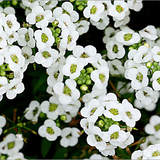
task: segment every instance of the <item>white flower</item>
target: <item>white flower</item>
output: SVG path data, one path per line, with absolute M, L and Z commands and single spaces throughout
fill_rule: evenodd
M 16 141 L 16 137 L 13 133 L 9 133 L 11 134 L 8 134 L 2 142 L 0 142 L 0 151 L 2 154 L 6 154 L 10 156 L 11 156 L 19 152 L 20 148 L 21 150 L 24 144 L 24 142 L 22 141 Z
M 57 137 L 61 135 L 61 130 L 60 128 L 56 126 L 56 124 L 53 120 L 47 119 L 46 121 L 45 119 L 44 125 L 40 126 L 38 130 L 38 132 L 41 137 L 45 137 L 48 141 L 54 141 L 58 138 Z
M 28 7 L 32 9 L 34 6 L 38 6 L 39 4 L 38 0 L 32 1 L 30 1 L 22 0 L 23 5 L 26 7 Z
M 50 47 L 46 47 L 45 49 L 41 50 L 40 51 L 36 53 L 34 58 L 36 63 L 41 64 L 42 64 L 42 66 L 47 68 L 48 67 L 52 65 L 52 63 L 54 63 L 58 58 L 58 51 L 54 49 L 53 49 Z
M 133 152 L 131 156 L 131 159 L 134 160 L 138 160 L 143 158 L 143 151 L 139 150 L 137 150 Z
M 32 12 L 27 15 L 26 20 L 28 23 L 34 25 L 32 24 L 36 24 L 36 27 L 39 28 L 43 28 L 47 27 L 50 20 L 52 16 L 52 14 L 51 10 L 48 10 L 44 11 L 44 9 L 40 6 L 35 6 L 32 8 Z
M 8 157 L 7 160 L 19 159 L 23 160 L 27 160 L 28 159 L 24 158 L 24 154 L 20 152 L 17 153 L 13 155 Z
M 2 126 L 3 128 L 6 124 L 6 120 L 5 117 L 1 116 L 0 117 L 0 136 L 2 133 Z
M 7 46 L 7 42 L 6 39 L 7 41 L 7 36 L 6 32 L 2 31 L 1 33 L 0 31 L 0 46 L 1 48 L 5 48 Z
M 60 141 L 61 146 L 66 147 L 64 148 L 71 146 L 71 147 L 75 146 L 78 142 L 78 139 L 80 135 L 79 132 L 81 131 L 77 128 L 73 127 L 74 128 L 66 127 L 63 129 L 62 128 L 61 137 L 62 137 Z
M 154 60 L 154 61 L 159 62 L 160 62 L 160 47 L 158 46 L 154 46 L 150 51 Z
M 149 134 L 153 134 L 156 138 L 160 138 L 160 117 L 158 115 L 155 115 L 151 116 L 151 117 L 148 124 L 146 125 L 144 129 L 145 129 L 145 132 Z
M 104 110 L 104 114 L 107 118 L 111 118 L 115 121 L 119 121 L 123 119 L 124 112 L 124 108 L 123 108 L 122 104 L 119 103 L 115 101 L 109 101 L 107 105 L 105 106 L 106 108 L 105 112 Z
M 138 33 L 134 32 L 135 31 L 126 26 L 122 26 L 124 27 L 121 27 L 121 31 L 120 31 L 117 33 L 116 33 L 115 37 L 118 42 L 128 46 L 131 45 L 132 45 L 139 42 L 140 40 L 140 35 Z
M 89 29 L 90 23 L 86 20 L 82 20 L 79 22 L 75 23 L 76 28 L 76 32 L 77 30 L 80 36 L 81 35 L 87 33 Z
M 118 58 L 119 59 L 123 58 L 125 54 L 125 50 L 123 46 L 124 45 L 114 40 L 109 41 L 106 45 L 107 53 L 107 55 L 109 59 L 113 59 Z
M 131 81 L 131 85 L 133 89 L 137 90 L 143 88 L 141 87 L 146 87 L 148 85 L 148 81 L 149 81 L 147 76 L 148 70 L 148 68 L 144 66 L 139 66 L 141 67 L 136 68 L 138 69 L 134 68 L 129 69 L 127 75 L 127 79 L 130 79 Z
M 32 48 L 36 47 L 35 46 L 35 39 L 33 37 L 34 33 L 32 28 L 27 28 L 29 29 L 25 28 L 20 28 L 18 31 L 19 36 L 18 43 L 20 46 L 28 46 Z
M 45 10 L 49 10 L 57 6 L 58 2 L 58 0 L 53 0 L 55 1 L 51 0 L 47 0 L 48 2 L 43 5 L 43 7 Z M 40 6 L 42 2 L 43 2 L 45 1 L 40 1 Z
M 139 31 L 139 33 L 141 36 L 151 40 L 156 40 L 158 38 L 157 33 L 157 32 L 156 28 L 152 25 L 149 25 L 143 29 Z
M 23 141 L 23 139 L 22 134 L 16 134 L 16 141 Z
M 156 145 L 151 145 L 144 150 L 143 151 L 143 158 L 146 159 L 150 159 L 148 160 L 155 159 L 160 159 L 160 144 L 154 144 Z
M 97 122 L 95 121 L 99 118 L 97 117 L 102 115 L 104 111 L 104 108 L 101 104 L 100 106 L 100 102 L 96 99 L 93 99 L 87 103 L 85 103 L 85 107 L 82 108 L 81 111 L 80 110 L 82 116 L 88 118 L 86 119 L 90 122 Z
M 34 34 L 35 36 L 35 38 L 37 42 L 36 44 L 39 50 L 42 50 L 46 48 L 46 47 L 50 47 L 54 44 L 55 40 L 53 36 L 52 37 L 52 33 L 50 29 L 48 28 L 44 28 L 41 30 L 36 30 Z
M 33 123 L 37 123 L 39 115 L 41 111 L 40 107 L 40 103 L 38 101 L 34 100 L 32 100 L 29 105 L 30 106 L 26 108 L 25 113 L 25 118 L 32 121 Z
M 49 98 L 49 101 L 43 101 L 40 106 L 41 107 L 41 111 L 46 114 L 49 119 L 55 120 L 59 117 L 57 116 L 60 115 L 64 112 L 63 111 L 62 107 L 58 99 L 56 98 L 58 97 L 53 96 Z
M 95 87 L 97 87 L 99 89 L 103 89 L 101 88 L 107 87 L 108 83 L 109 75 L 109 70 L 108 66 L 101 66 L 97 69 L 99 70 L 95 70 L 91 72 L 91 78 L 95 83 Z
M 141 10 L 143 6 L 142 0 L 135 0 L 137 1 L 133 0 L 129 0 L 128 2 L 127 0 L 128 6 L 129 8 L 137 12 Z
M 66 76 L 67 76 L 72 79 L 74 79 L 80 76 L 80 72 L 84 67 L 84 63 L 83 63 L 76 58 L 72 55 L 71 55 L 69 56 L 68 56 L 66 60 L 66 64 L 62 67 L 62 73 Z
M 109 160 L 109 158 L 105 157 L 102 156 L 102 155 L 95 153 L 91 155 L 89 159 L 86 159 L 86 158 L 82 160 Z
M 5 58 L 5 62 L 9 64 L 10 69 L 13 71 L 18 71 L 22 68 L 20 67 L 23 67 L 25 62 L 25 58 L 23 57 L 21 53 L 21 49 L 17 46 L 11 46 L 9 50 L 9 51 L 4 54 Z
M 118 20 L 120 20 L 124 19 L 125 16 L 127 11 L 128 11 L 128 7 L 127 3 L 122 0 L 122 1 L 115 0 L 114 3 L 114 4 L 109 7 L 109 15 L 110 15 L 114 18 Z
M 160 89 L 160 71 L 155 71 L 152 76 L 152 86 L 155 91 L 159 91 Z
M 137 109 L 133 108 L 132 104 L 129 102 L 127 101 L 129 100 L 124 99 L 122 102 L 122 103 L 124 110 L 125 114 L 123 116 L 123 120 L 126 124 L 127 126 L 134 127 L 137 120 L 138 121 L 141 117 L 141 112 Z
M 0 75 L 0 87 L 1 85 L 0 90 L 0 95 L 4 95 L 2 94 L 6 93 L 8 81 L 6 77 L 1 77 Z
M 91 129 L 94 125 L 94 123 L 93 122 L 89 122 L 87 119 L 88 118 L 82 118 L 80 121 L 80 126 L 82 127 L 86 134 L 89 134 L 91 130 Z
M 77 85 L 75 81 L 72 79 L 67 79 L 65 82 L 65 86 L 64 83 L 60 82 L 57 82 L 53 87 L 54 92 L 59 96 L 59 99 L 60 103 L 65 105 L 71 103 L 72 100 L 76 100 L 79 99 L 80 95 L 80 93 L 78 89 L 76 89 L 76 85 Z
M 11 34 L 16 31 L 20 28 L 20 25 L 18 21 L 17 23 L 17 19 L 15 15 L 13 14 L 8 14 L 4 19 L 3 25 L 5 30 L 7 34 Z
M 89 1 L 87 2 L 87 6 L 83 11 L 83 13 L 84 17 L 89 18 L 96 22 L 98 22 L 100 19 L 100 15 L 104 10 L 104 4 L 103 6 L 102 2 L 94 1 Z
M 8 44 L 12 45 L 12 44 L 18 40 L 19 36 L 20 35 L 16 32 L 11 33 L 13 34 L 8 34 L 7 37 Z

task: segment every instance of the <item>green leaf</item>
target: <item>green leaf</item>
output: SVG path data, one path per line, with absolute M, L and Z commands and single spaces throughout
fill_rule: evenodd
M 47 155 L 51 147 L 52 143 L 53 142 L 49 141 L 45 138 L 42 139 L 41 151 L 43 158 Z
M 61 147 L 58 149 L 57 150 L 53 158 L 54 159 L 65 159 L 66 157 L 67 155 L 68 157 L 68 152 L 67 154 L 68 150 L 69 149 L 62 147 Z

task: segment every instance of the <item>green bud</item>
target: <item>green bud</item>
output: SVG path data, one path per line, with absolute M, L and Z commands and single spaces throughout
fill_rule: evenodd
M 57 38 L 56 36 L 55 41 L 57 44 L 60 43 L 61 40 L 58 36 Z
M 82 83 L 83 82 L 79 79 L 77 82 L 77 84 L 81 85 Z
M 129 51 L 134 49 L 133 45 L 132 47 L 131 45 L 129 48 Z
M 60 28 L 56 28 L 55 32 L 56 30 L 56 33 L 60 34 L 58 33 L 61 33 L 61 29 Z
M 61 114 L 60 119 L 63 121 L 67 120 L 67 116 L 66 115 L 62 115 Z
M 108 130 L 110 126 L 107 124 L 105 124 L 105 129 Z
M 26 123 L 24 122 L 21 124 L 24 126 L 26 126 Z
M 83 77 L 85 77 L 85 80 L 87 75 L 86 73 L 85 73 L 84 72 Z
M 119 126 L 119 122 L 115 121 L 114 124 Z
M 56 20 L 52 22 L 53 27 L 58 26 L 59 22 Z
M 80 10 L 81 12 L 84 8 L 84 6 L 80 5 L 78 7 L 79 12 Z
M 87 91 L 88 90 L 88 86 L 84 84 L 82 85 L 81 85 L 80 89 L 83 91 Z
M 158 66 L 158 62 L 153 62 L 153 66 L 156 66 L 154 67 Z
M 87 69 L 87 73 L 91 73 L 93 70 L 93 68 L 92 67 L 88 67 Z
M 1 76 L 5 76 L 6 75 L 5 71 L 1 71 L 0 74 Z
M 71 3 L 75 1 L 76 0 L 70 0 Z
M 150 69 L 152 67 L 152 63 L 151 62 L 147 62 L 146 65 L 146 67 Z
M 39 116 L 41 118 L 45 118 L 46 114 L 45 116 L 45 113 L 41 112 Z
M 91 85 L 91 80 L 89 79 L 86 80 L 86 85 Z
M 85 79 L 82 79 L 82 80 L 83 85 L 86 81 Z
M 101 127 L 105 126 L 103 125 L 105 124 L 103 120 L 99 120 L 98 122 L 98 126 Z
M 157 72 L 157 68 L 154 67 L 152 70 L 153 74 L 156 70 Z
M 77 0 L 75 3 L 78 7 L 81 3 L 82 2 Z
M 2 160 L 6 160 L 6 158 L 3 154 L 0 158 Z
M 17 123 L 18 128 L 19 127 L 23 127 L 23 123 Z
M 82 69 L 81 72 L 83 74 L 87 71 L 84 69 Z
M 17 0 L 12 0 L 12 5 L 16 6 L 18 4 Z
M 88 75 L 86 75 L 86 79 L 88 79 L 89 81 L 90 77 L 89 75 Z
M 57 127 L 60 127 L 60 123 L 58 121 L 56 124 Z

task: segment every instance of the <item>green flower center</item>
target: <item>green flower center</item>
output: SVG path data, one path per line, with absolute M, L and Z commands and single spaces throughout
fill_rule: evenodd
M 33 111 L 33 115 L 35 116 L 36 115 L 38 111 L 38 107 L 36 107 Z
M 100 136 L 96 135 L 95 136 L 96 141 L 101 142 L 103 140 Z
M 127 41 L 128 41 L 132 38 L 132 34 L 128 33 L 124 35 L 124 40 Z
M 71 96 L 71 91 L 68 86 L 65 86 L 63 90 L 63 92 L 66 96 L 67 95 Z
M 42 42 L 46 43 L 48 40 L 48 36 L 44 33 L 43 32 L 41 36 Z
M 113 47 L 112 51 L 115 53 L 118 53 L 119 49 L 118 51 L 118 46 L 115 44 Z
M 99 74 L 99 78 L 103 84 L 103 82 L 104 82 L 106 78 L 104 74 Z
M 15 145 L 15 144 L 14 140 L 13 142 L 9 142 L 7 145 L 8 149 L 12 149 Z
M 160 151 L 157 150 L 153 152 L 152 155 L 153 157 L 160 156 Z
M 19 61 L 18 57 L 15 55 L 11 55 L 11 58 L 13 62 L 17 64 Z
M 137 75 L 136 79 L 140 82 L 142 82 L 143 78 L 143 75 L 139 72 Z
M 42 15 L 37 15 L 36 18 L 36 22 L 38 22 L 44 19 L 44 16 Z
M 94 5 L 90 10 L 90 14 L 95 14 L 97 10 L 97 7 Z
M 14 35 L 12 34 L 8 36 L 10 37 L 8 38 L 14 38 Z
M 127 110 L 126 115 L 131 119 L 132 118 L 132 114 L 128 111 Z
M 70 72 L 73 73 L 75 73 L 77 68 L 77 65 L 76 64 L 72 64 L 70 68 Z
M 97 108 L 93 108 L 90 112 L 90 115 L 93 115 Z
M 137 157 L 138 160 L 142 160 L 143 156 L 139 157 Z
M 0 37 L 0 41 L 2 41 L 2 37 Z
M 157 81 L 160 85 L 160 76 L 157 80 Z
M 119 13 L 123 12 L 124 8 L 122 7 L 120 6 L 122 5 L 117 5 L 116 8 L 117 12 L 119 12 Z
M 156 131 L 160 130 L 160 124 L 155 125 L 154 127 Z
M 80 57 L 81 58 L 88 58 L 89 57 L 87 53 L 82 53 Z
M 27 42 L 30 40 L 29 33 L 26 33 L 25 36 L 26 43 Z
M 28 0 L 28 2 L 33 3 L 37 0 Z
M 45 59 L 49 58 L 50 57 L 51 57 L 50 53 L 46 51 L 45 50 L 42 54 Z
M 57 109 L 58 105 L 56 104 L 50 103 L 49 110 L 51 112 L 53 112 Z
M 52 128 L 53 127 L 47 127 L 47 130 L 46 130 L 48 134 L 52 135 L 53 133 L 54 135 L 54 132 Z
M 65 13 L 69 15 L 70 16 L 69 12 L 68 12 L 65 10 L 63 10 L 63 13 Z
M 157 55 L 160 55 L 160 52 L 158 52 Z
M 59 71 L 58 70 L 55 74 L 54 72 L 54 78 L 57 79 L 59 75 Z
M 6 23 L 10 29 L 11 27 L 12 29 L 12 25 L 13 25 L 11 21 L 9 20 L 7 20 Z
M 29 59 L 29 55 L 25 53 L 22 55 L 27 59 Z
M 68 138 L 72 137 L 72 134 L 71 133 L 67 135 L 66 138 Z
M 117 109 L 113 108 L 112 107 L 109 111 L 114 115 L 118 115 L 119 113 Z
M 69 34 L 68 39 L 67 45 L 68 44 L 72 42 L 72 38 Z
M 0 89 L 3 85 L 0 84 Z
M 113 139 L 117 139 L 119 136 L 119 132 L 113 132 L 115 133 L 111 134 L 110 138 Z

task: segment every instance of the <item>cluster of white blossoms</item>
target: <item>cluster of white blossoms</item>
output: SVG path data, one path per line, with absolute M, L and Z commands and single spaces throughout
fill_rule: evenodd
M 24 117 L 34 125 L 39 122 L 39 118 L 43 118 L 44 121 L 38 129 L 38 135 L 50 141 L 55 141 L 60 137 L 60 145 L 64 147 L 72 147 L 77 145 L 81 134 L 85 132 L 87 144 L 97 149 L 102 155 L 94 154 L 89 159 L 104 159 L 108 160 L 108 158 L 103 156 L 114 156 L 118 147 L 124 149 L 134 142 L 134 136 L 131 132 L 136 126 L 141 117 L 140 109 L 144 108 L 148 111 L 153 111 L 159 98 L 160 84 L 160 29 L 150 25 L 139 31 L 135 31 L 127 26 L 130 20 L 130 10 L 140 11 L 143 6 L 142 0 L 89 1 L 72 1 L 68 2 L 59 0 L 21 0 L 20 5 L 25 10 L 26 22 L 22 25 L 18 22 L 13 8 L 0 8 L 0 101 L 5 93 L 8 99 L 14 99 L 16 95 L 22 93 L 25 88 L 23 83 L 24 73 L 31 63 L 38 64 L 45 68 L 47 75 L 46 83 L 47 87 L 46 91 L 49 96 L 48 100 L 40 102 L 36 100 L 32 100 L 24 112 Z M 144 127 L 145 132 L 155 137 L 156 139 L 146 137 L 148 141 L 152 141 L 154 145 L 144 147 L 142 144 L 143 151 L 136 151 L 131 155 L 133 159 L 148 159 L 152 157 L 160 158 L 160 146 L 155 144 L 159 142 L 160 136 L 160 118 L 156 115 L 150 118 L 150 123 Z M 24 144 L 23 138 L 10 133 L 4 139 L 0 144 L 0 154 L 7 155 L 9 159 L 25 159 L 23 153 L 20 152 Z M 80 36 L 88 32 L 90 25 L 94 25 L 100 30 L 104 30 L 104 36 L 102 40 L 105 45 L 105 50 L 106 54 L 99 53 L 95 46 L 91 44 L 82 46 L 77 43 Z M 120 93 L 135 93 L 135 99 L 134 104 L 127 99 L 122 99 L 117 95 Z M 115 78 L 123 77 L 121 82 L 119 80 L 115 88 L 109 80 L 110 77 Z M 3 132 L 2 128 L 6 123 L 6 119 L 0 116 L 0 134 Z M 110 82 L 116 93 L 110 93 L 107 87 Z M 73 119 L 77 116 L 81 117 L 77 124 Z M 111 17 L 115 25 L 113 27 L 109 26 L 110 22 Z M 22 129 L 28 124 L 19 124 Z M 81 127 L 82 132 L 77 126 Z

